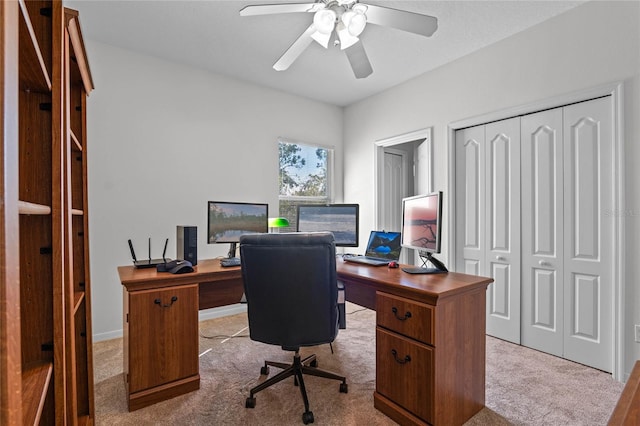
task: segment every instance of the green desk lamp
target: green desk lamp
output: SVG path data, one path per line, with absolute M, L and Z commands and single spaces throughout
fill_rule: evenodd
M 278 228 L 287 227 L 289 226 L 289 220 L 283 217 L 275 217 L 273 218 L 269 218 L 268 221 L 268 226 L 270 230 L 270 233 L 275 233 L 279 232 Z

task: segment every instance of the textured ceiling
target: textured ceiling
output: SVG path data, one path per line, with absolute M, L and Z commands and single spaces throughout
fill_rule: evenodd
M 514 34 L 579 5 L 583 1 L 529 1 L 525 0 L 495 1 L 480 0 L 470 1 L 392 1 L 365 0 L 361 2 L 436 16 L 438 20 L 438 30 L 429 38 L 387 27 L 368 25 L 361 37 L 374 71 L 367 79 L 356 79 L 343 52 L 336 47 L 325 49 L 313 42 L 288 70 L 279 72 L 272 69 L 273 64 L 311 23 L 312 14 L 302 13 L 241 17 L 238 11 L 247 4 L 302 3 L 306 0 L 238 1 L 116 1 L 80 0 L 64 2 L 68 7 L 79 9 L 84 38 L 125 48 L 313 99 L 341 106 L 345 106 L 396 85 Z

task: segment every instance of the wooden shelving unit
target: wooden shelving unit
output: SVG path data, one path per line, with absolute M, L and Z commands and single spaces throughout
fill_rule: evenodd
M 60 0 L 19 0 L 4 2 L 0 5 L 1 32 L 0 37 L 2 76 L 0 80 L 2 125 L 2 201 L 0 211 L 0 365 L 0 425 L 42 424 L 71 425 L 94 424 L 93 377 L 87 199 L 86 140 L 86 97 L 93 88 L 77 12 L 63 7 Z

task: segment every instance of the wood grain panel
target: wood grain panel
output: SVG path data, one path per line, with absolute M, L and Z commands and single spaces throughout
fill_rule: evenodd
M 73 293 L 84 293 L 86 286 L 85 261 L 85 237 L 84 220 L 83 216 L 72 216 L 72 240 L 73 283 Z
M 129 293 L 129 366 L 137 366 L 129 369 L 129 391 L 133 393 L 190 377 L 198 374 L 198 285 L 188 285 L 159 290 L 147 290 Z
M 42 344 L 53 345 L 53 310 L 52 287 L 52 254 L 45 251 L 51 249 L 51 216 L 36 216 L 20 216 L 20 276 L 21 340 L 22 362 L 28 364 L 39 361 L 52 361 L 53 357 L 52 348 L 43 350 Z M 45 253 L 40 252 L 44 249 Z
M 377 302 L 376 309 L 378 325 L 428 344 L 434 344 L 433 331 L 433 326 L 434 310 L 432 306 L 416 302 L 405 298 L 401 298 L 379 292 L 377 295 Z
M 51 105 L 51 98 L 50 94 L 31 93 L 22 91 L 19 94 L 19 113 L 20 117 L 19 130 L 19 137 L 20 141 L 19 148 L 19 196 L 20 200 L 47 206 L 51 206 L 52 171 L 51 166 L 52 162 L 51 129 L 51 111 L 42 109 L 43 105 Z
M 376 392 L 388 398 L 415 415 L 429 423 L 434 423 L 434 349 L 381 328 L 377 326 L 376 335 Z
M 640 424 L 640 361 L 636 361 L 632 371 L 628 380 L 609 420 L 608 426 L 635 426 Z
M 205 309 L 235 304 L 240 303 L 244 290 L 242 280 L 230 280 L 211 282 L 203 282 L 199 284 L 199 309 Z
M 486 337 L 485 333 L 486 323 L 485 309 L 486 305 L 486 290 L 475 290 L 444 301 L 436 306 L 435 331 L 436 362 L 434 369 L 436 388 L 434 423 L 439 424 L 463 424 L 485 406 L 485 365 Z
M 41 9 L 51 9 L 52 1 L 20 0 L 21 14 L 19 28 L 19 40 L 20 52 L 19 56 L 20 72 L 20 89 L 24 91 L 31 91 L 45 93 L 50 92 L 52 87 L 51 73 L 52 69 L 52 46 L 51 42 L 52 22 L 51 16 L 41 13 Z

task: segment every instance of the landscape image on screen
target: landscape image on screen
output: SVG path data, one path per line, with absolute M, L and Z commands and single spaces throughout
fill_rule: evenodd
M 365 254 L 366 256 L 390 259 L 399 259 L 401 248 L 401 234 L 397 232 L 376 232 L 372 233 L 371 240 L 368 245 L 368 249 Z
M 353 244 L 357 242 L 356 230 L 357 228 L 355 207 L 341 206 L 329 206 L 321 205 L 317 207 L 313 206 L 305 206 L 300 210 L 298 220 L 298 230 L 306 232 L 310 232 L 329 231 L 333 233 L 336 245 L 345 244 Z
M 405 221 L 403 229 L 404 237 L 404 241 L 412 246 L 436 251 L 437 245 L 436 237 L 438 232 L 437 228 L 438 197 L 433 196 L 414 200 L 407 201 L 405 205 Z
M 249 233 L 266 233 L 267 213 L 265 206 L 261 205 L 226 203 L 209 203 L 209 243 L 225 243 L 238 242 L 240 236 Z

